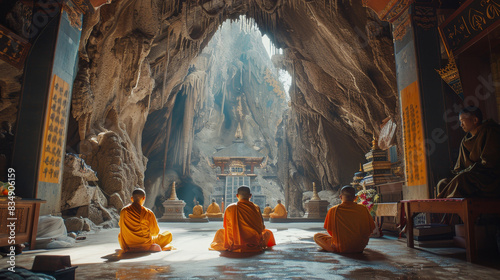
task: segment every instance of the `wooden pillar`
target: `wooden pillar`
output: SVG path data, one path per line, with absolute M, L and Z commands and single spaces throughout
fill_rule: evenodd
M 81 32 L 82 11 L 69 2 L 56 7 L 60 10 L 53 14 L 54 18 L 43 28 L 39 29 L 39 34 L 33 32 L 34 43 L 25 65 L 24 77 L 13 154 L 12 166 L 16 171 L 16 194 L 24 198 L 40 198 L 47 201 L 40 209 L 40 215 L 60 213 L 60 204 L 62 173 L 64 162 L 68 119 L 70 111 L 72 87 L 77 68 L 77 55 Z M 36 16 L 49 16 L 36 10 Z M 42 11 L 46 6 L 40 5 Z
M 403 131 L 406 184 L 403 189 L 403 199 L 425 199 L 434 197 L 434 189 L 438 181 L 448 175 L 451 164 L 446 133 L 446 123 L 444 117 L 445 110 L 443 85 L 440 77 L 435 69 L 441 69 L 441 56 L 438 31 L 436 9 L 429 1 L 394 1 L 386 0 L 382 1 L 366 0 L 365 5 L 373 9 L 381 19 L 392 23 L 398 87 L 401 110 Z

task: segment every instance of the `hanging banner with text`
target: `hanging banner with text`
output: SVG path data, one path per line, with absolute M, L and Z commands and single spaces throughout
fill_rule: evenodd
M 63 146 L 65 142 L 66 117 L 67 108 L 69 105 L 69 84 L 55 74 L 54 76 L 51 85 L 48 102 L 44 131 L 42 151 L 42 155 L 39 174 L 39 181 L 53 183 L 59 183 L 61 163 L 65 150 Z
M 457 55 L 476 42 L 487 34 L 496 27 L 500 25 L 500 0 L 469 0 L 460 6 L 460 8 L 447 19 L 439 28 L 441 35 L 447 49 L 448 55 Z
M 422 117 L 421 104 L 420 100 L 418 82 L 415 81 L 401 91 L 401 98 L 403 121 L 404 152 L 405 154 L 405 170 L 407 186 L 414 186 L 427 185 L 427 171 L 426 156 Z

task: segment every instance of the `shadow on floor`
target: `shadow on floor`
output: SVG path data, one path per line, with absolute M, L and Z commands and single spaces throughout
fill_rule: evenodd
M 263 254 L 265 252 L 248 252 L 240 253 L 236 252 L 222 251 L 220 254 L 221 257 L 234 258 L 250 258 L 257 255 Z
M 463 261 L 467 261 L 466 256 L 466 250 L 461 248 L 454 247 L 448 248 L 434 248 L 416 247 L 413 249 L 420 251 L 428 253 L 434 255 L 435 257 L 448 258 Z M 491 251 L 478 251 L 478 260 L 476 264 L 480 264 L 482 266 L 488 267 L 496 269 L 500 269 L 500 253 L 495 250 Z
M 387 260 L 387 259 L 386 255 L 380 252 L 371 249 L 365 248 L 363 252 L 361 253 L 339 253 L 337 254 L 347 258 L 364 261 L 382 261 Z
M 138 258 L 148 256 L 152 254 L 152 252 L 126 252 L 126 253 L 121 250 L 117 249 L 115 253 L 100 257 L 107 260 L 106 262 L 116 262 L 121 260 Z

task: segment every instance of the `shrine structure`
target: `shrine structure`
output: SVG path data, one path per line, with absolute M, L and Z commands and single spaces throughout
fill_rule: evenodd
M 217 152 L 212 156 L 213 168 L 219 167 L 221 172 L 217 174 L 220 183 L 216 187 L 214 192 L 210 195 L 210 199 L 214 199 L 218 204 L 227 206 L 233 203 L 237 202 L 236 194 L 239 187 L 246 184 L 251 190 L 252 196 L 251 201 L 258 205 L 263 210 L 266 203 L 266 196 L 261 194 L 261 186 L 253 184 L 257 175 L 254 172 L 255 167 L 262 168 L 265 166 L 266 162 L 263 155 L 247 146 L 242 139 L 243 137 L 240 123 L 238 126 L 233 144 Z

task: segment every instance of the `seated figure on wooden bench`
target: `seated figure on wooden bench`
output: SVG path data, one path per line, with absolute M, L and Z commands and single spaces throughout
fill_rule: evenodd
M 452 173 L 457 174 L 452 178 L 446 178 L 441 180 L 437 185 L 438 193 L 438 198 L 479 197 L 500 197 L 500 125 L 492 120 L 482 121 L 482 113 L 478 107 L 465 107 L 459 114 L 460 123 L 462 128 L 466 134 L 461 141 L 459 155 L 454 169 Z

